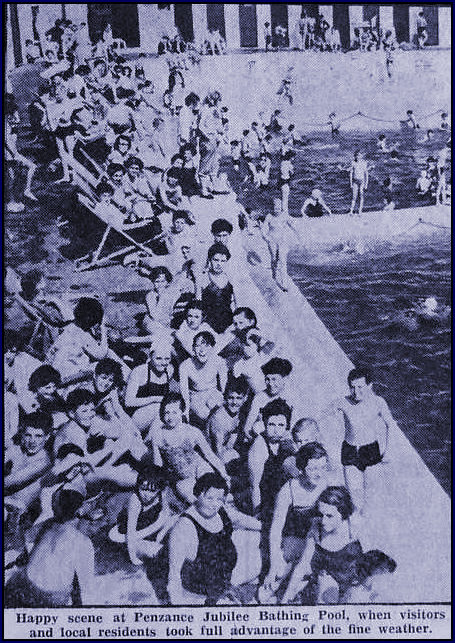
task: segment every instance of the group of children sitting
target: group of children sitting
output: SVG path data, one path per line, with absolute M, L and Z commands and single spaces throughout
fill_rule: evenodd
M 159 602 L 177 604 L 206 597 L 210 602 L 228 600 L 227 590 L 247 581 L 253 584 L 255 601 L 323 602 L 314 585 L 301 595 L 305 582 L 296 580 L 305 543 L 318 514 L 316 506 L 336 502 L 340 494 L 354 499 L 357 511 L 362 511 L 365 469 L 381 462 L 388 440 L 366 432 L 351 418 L 346 421 L 346 438 L 341 456 L 343 464 L 357 473 L 346 477 L 349 493 L 341 484 L 316 421 L 299 413 L 302 399 L 292 377 L 294 362 L 284 356 L 277 337 L 269 337 L 259 326 L 254 310 L 240 305 L 235 276 L 239 266 L 229 249 L 234 226 L 222 218 L 212 224 L 213 242 L 202 267 L 193 262 L 195 280 L 173 273 L 165 265 L 141 266 L 153 286 L 145 298 L 145 312 L 140 335 L 131 339 L 142 348 L 134 351 L 126 338 L 112 337 L 104 307 L 96 297 L 80 297 L 69 318 L 58 324 L 47 315 L 45 325 L 57 328 L 50 342 L 38 344 L 34 323 L 44 311 L 46 285 L 38 275 L 25 275 L 21 282 L 21 302 L 27 303 L 21 333 L 10 328 L 5 331 L 5 519 L 9 568 L 17 570 L 10 580 L 7 594 L 15 605 L 47 605 L 69 601 L 70 592 L 48 576 L 53 555 L 41 548 L 50 534 L 62 545 L 78 520 L 108 527 L 97 534 L 101 559 L 109 542 L 123 549 L 132 565 L 149 565 L 151 579 L 168 569 L 167 593 L 157 594 Z M 225 514 L 241 528 L 227 569 L 219 548 L 207 544 L 204 557 L 194 556 L 206 581 L 185 581 L 184 566 L 176 567 L 182 545 L 177 536 L 190 517 L 205 529 L 204 508 L 213 493 L 222 499 L 223 531 L 227 526 Z M 364 406 L 363 416 L 381 417 L 387 430 L 393 420 L 384 401 L 373 394 L 368 373 L 356 369 L 350 375 L 351 401 L 336 406 L 349 419 L 351 404 Z M 353 556 L 348 557 L 352 582 L 337 585 L 335 602 L 348 599 L 348 590 L 355 585 L 361 557 L 352 569 Z M 74 570 L 80 581 L 79 601 L 86 605 L 91 599 L 87 574 L 77 560 Z M 221 564 L 222 582 L 214 587 L 208 570 Z M 241 574 L 234 570 L 234 560 L 242 559 L 242 544 L 249 563 Z M 339 527 L 340 551 L 347 537 L 345 516 Z M 114 511 L 106 509 L 110 497 L 119 498 Z M 76 509 L 71 513 L 62 508 L 63 499 Z M 330 488 L 338 490 L 324 500 L 321 494 Z M 363 556 L 360 544 L 354 545 L 359 557 Z M 64 535 L 55 525 L 65 524 Z

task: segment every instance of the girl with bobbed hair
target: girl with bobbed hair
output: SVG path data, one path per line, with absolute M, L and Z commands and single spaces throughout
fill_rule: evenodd
M 287 481 L 277 494 L 269 537 L 270 549 L 270 568 L 264 583 L 265 587 L 271 589 L 278 587 L 277 578 L 282 578 L 289 569 L 289 564 L 296 563 L 299 559 L 303 550 L 308 532 L 317 513 L 316 504 L 322 492 L 329 486 L 331 479 L 328 463 L 328 455 L 323 446 L 317 442 L 310 442 L 299 449 L 296 455 L 296 465 L 300 475 Z
M 201 299 L 207 323 L 219 334 L 224 333 L 228 327 L 232 324 L 232 315 L 233 311 L 236 307 L 234 289 L 225 271 L 225 265 L 230 260 L 231 255 L 228 249 L 223 243 L 216 242 L 209 248 L 207 257 L 208 271 L 203 275 L 203 279 L 198 287 L 198 293 Z
M 358 583 L 358 562 L 363 550 L 358 539 L 353 538 L 349 521 L 354 509 L 349 491 L 344 486 L 329 486 L 321 493 L 317 502 L 318 515 L 314 518 L 312 526 L 307 536 L 305 548 L 300 560 L 295 568 L 282 598 L 281 603 L 296 602 L 303 605 L 330 604 L 344 602 L 344 596 L 352 586 Z
M 163 539 L 178 517 L 173 515 L 169 506 L 169 479 L 165 470 L 151 463 L 145 463 L 139 471 L 134 492 L 130 495 L 126 507 L 122 509 L 117 518 L 117 524 L 109 531 L 109 538 L 114 542 L 126 544 L 130 560 L 135 565 L 142 565 L 145 559 L 154 558 L 161 548 Z

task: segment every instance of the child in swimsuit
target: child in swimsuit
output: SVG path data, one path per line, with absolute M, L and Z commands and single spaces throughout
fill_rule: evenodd
M 169 482 L 163 469 L 149 463 L 138 475 L 135 491 L 130 496 L 126 507 L 119 513 L 116 525 L 109 531 L 109 537 L 113 542 L 126 543 L 130 561 L 135 565 L 143 565 L 143 558 L 154 558 L 161 548 L 163 538 L 175 522 L 177 517 L 173 518 L 169 505 L 167 494 Z
M 214 453 L 200 430 L 184 421 L 185 403 L 183 397 L 175 392 L 164 397 L 160 406 L 160 414 L 161 424 L 153 428 L 149 433 L 150 449 L 153 455 L 154 463 L 160 466 L 164 464 L 171 476 L 171 483 L 177 494 L 187 502 L 191 503 L 194 501 L 193 488 L 196 478 L 203 474 L 214 470 L 218 472 L 226 479 L 227 476 L 224 465 Z
M 199 426 L 204 423 L 213 407 L 223 404 L 223 393 L 227 380 L 227 369 L 224 360 L 214 353 L 214 349 L 216 342 L 214 335 L 206 331 L 196 333 L 193 342 L 193 356 L 181 364 L 179 371 L 181 389 L 183 397 L 190 412 L 192 420 Z

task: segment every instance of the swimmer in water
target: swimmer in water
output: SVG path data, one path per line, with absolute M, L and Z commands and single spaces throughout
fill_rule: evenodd
M 432 129 L 428 129 L 424 137 L 417 141 L 421 144 L 429 144 L 433 142 L 434 140 L 434 130 Z
M 423 297 L 419 298 L 414 310 L 418 317 L 422 321 L 442 321 L 449 317 L 451 310 L 450 306 L 446 306 L 440 305 L 435 297 L 431 296 L 426 298 Z
M 392 144 L 388 148 L 387 145 L 386 137 L 383 133 L 378 136 L 377 142 L 377 146 L 378 150 L 382 153 L 390 153 L 397 150 L 399 146 L 400 145 L 396 142 Z

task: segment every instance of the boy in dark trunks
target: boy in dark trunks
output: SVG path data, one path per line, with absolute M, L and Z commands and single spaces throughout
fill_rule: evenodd
M 351 494 L 355 506 L 358 512 L 362 514 L 365 504 L 367 487 L 368 483 L 368 469 L 382 462 L 387 449 L 390 428 L 396 424 L 384 399 L 373 392 L 371 377 L 367 370 L 362 368 L 351 369 L 348 375 L 349 395 L 336 402 L 334 410 L 341 411 L 344 420 L 345 434 L 341 452 L 341 461 L 343 465 L 346 484 Z

